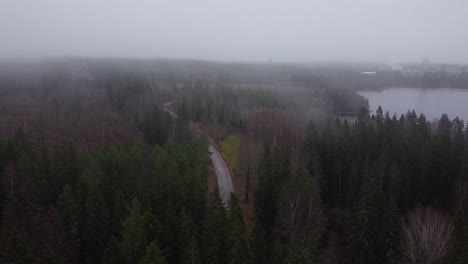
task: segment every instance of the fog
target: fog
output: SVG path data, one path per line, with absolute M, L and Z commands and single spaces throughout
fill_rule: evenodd
M 253 0 L 226 1 L 222 0 L 169 0 L 165 1 L 151 0 L 130 1 L 104 0 L 82 0 L 78 1 L 50 0 L 3 0 L 0 4 L 0 60 L 75 56 L 84 57 L 169 58 L 183 58 L 230 61 L 278 62 L 370 61 L 391 62 L 421 61 L 426 56 L 432 61 L 462 63 L 468 62 L 468 28 L 468 1 L 460 0 L 443 1 L 415 0 L 394 0 L 383 1 L 367 0 L 327 1 L 297 0 L 293 1 Z

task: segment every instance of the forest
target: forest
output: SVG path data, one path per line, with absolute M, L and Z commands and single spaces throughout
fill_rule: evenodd
M 42 66 L 2 67 L 0 78 L 0 263 L 101 263 L 184 264 L 324 263 L 468 263 L 468 126 L 460 118 L 443 115 L 437 120 L 429 122 L 423 114 L 411 110 L 400 116 L 390 114 L 380 107 L 374 113 L 369 110 L 368 102 L 351 88 L 346 89 L 308 68 L 237 65 L 190 61 L 79 60 L 54 62 Z M 234 190 L 227 204 L 221 201 L 207 144 L 212 144 L 221 150 L 232 174 Z M 344 119 L 341 113 L 351 113 L 352 117 Z

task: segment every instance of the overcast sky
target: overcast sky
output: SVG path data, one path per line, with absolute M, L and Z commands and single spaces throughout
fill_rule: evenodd
M 274 61 L 300 62 L 347 61 L 376 61 L 387 62 L 420 61 L 427 56 L 431 61 L 468 63 L 468 0 L 281 0 L 169 0 L 165 1 L 149 0 L 0 0 L 0 58 L 30 58 L 74 56 L 103 57 L 170 58 L 185 58 L 230 61 L 267 61 L 269 57 Z

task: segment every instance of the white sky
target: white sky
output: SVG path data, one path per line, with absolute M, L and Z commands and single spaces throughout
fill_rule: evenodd
M 301 62 L 330 61 L 381 61 L 385 62 L 418 61 L 427 56 L 431 61 L 468 63 L 468 1 L 464 0 L 285 0 L 166 0 L 0 0 L 0 58 L 33 58 L 65 56 L 159 58 L 186 58 L 231 61 L 267 61 L 270 57 L 275 61 Z

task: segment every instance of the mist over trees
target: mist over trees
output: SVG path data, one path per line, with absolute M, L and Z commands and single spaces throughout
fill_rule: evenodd
M 0 80 L 0 98 L 2 105 L 0 116 L 0 263 L 344 263 L 465 263 L 467 259 L 468 231 L 468 130 L 463 120 L 442 115 L 439 120 L 430 123 L 422 113 L 410 111 L 400 116 L 391 116 L 381 108 L 369 113 L 367 101 L 352 90 L 335 85 L 330 79 L 300 72 L 291 75 L 291 69 L 271 73 L 273 66 L 228 66 L 212 63 L 90 60 L 86 70 L 89 74 L 77 76 L 65 70 L 48 70 L 44 73 L 28 74 L 23 71 L 3 71 Z M 235 189 L 228 203 L 222 203 L 206 144 L 214 144 L 222 151 L 222 142 L 230 136 L 236 138 L 235 163 L 229 164 Z M 268 78 L 260 76 L 257 71 L 269 72 Z M 233 67 L 236 71 L 218 71 Z

